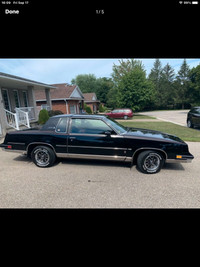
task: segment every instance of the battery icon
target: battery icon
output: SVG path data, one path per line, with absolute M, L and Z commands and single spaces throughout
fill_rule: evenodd
M 198 4 L 198 1 L 192 1 L 192 4 Z

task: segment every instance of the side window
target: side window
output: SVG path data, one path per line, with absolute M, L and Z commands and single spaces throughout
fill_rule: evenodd
M 106 134 L 104 133 L 108 131 L 112 134 L 116 134 L 115 133 L 106 123 L 101 120 L 96 119 L 72 119 L 70 133 L 87 134 Z
M 67 128 L 68 118 L 61 118 L 58 123 L 56 129 L 56 131 L 62 133 L 66 133 Z

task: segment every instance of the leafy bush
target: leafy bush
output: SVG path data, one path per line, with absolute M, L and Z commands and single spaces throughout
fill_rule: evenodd
M 92 111 L 89 105 L 88 107 L 87 105 L 86 109 L 85 109 L 88 114 L 92 114 Z
M 59 110 L 52 110 L 48 111 L 49 118 L 50 117 L 63 114 L 63 112 Z
M 46 109 L 42 109 L 39 114 L 39 118 L 38 123 L 41 124 L 45 124 L 48 119 L 49 119 L 49 115 L 47 110 Z
M 105 110 L 108 109 L 101 104 L 99 106 L 99 112 L 105 112 Z

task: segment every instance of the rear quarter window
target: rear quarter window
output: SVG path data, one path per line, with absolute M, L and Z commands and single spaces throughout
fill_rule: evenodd
M 57 125 L 59 120 L 61 119 L 58 117 L 56 118 L 51 118 L 45 123 L 41 129 L 41 131 L 55 131 Z

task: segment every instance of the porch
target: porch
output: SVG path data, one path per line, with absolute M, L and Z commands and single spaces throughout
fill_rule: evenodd
M 37 121 L 39 113 L 36 105 L 35 96 L 35 90 L 42 90 L 45 92 L 46 100 L 47 104 L 51 109 L 50 88 L 55 88 L 55 87 L 45 84 L 23 78 L 3 73 L 0 73 L 0 135 L 5 135 L 7 131 L 11 128 L 19 130 L 21 125 L 22 126 L 29 128 L 31 127 L 31 123 Z

